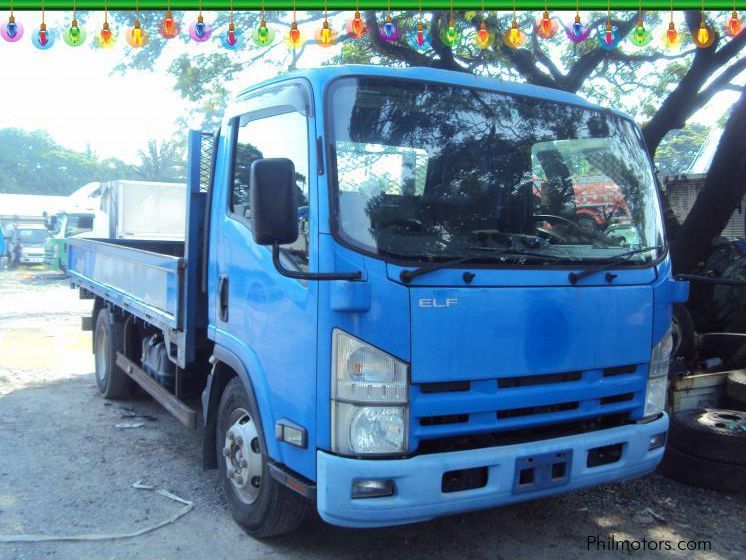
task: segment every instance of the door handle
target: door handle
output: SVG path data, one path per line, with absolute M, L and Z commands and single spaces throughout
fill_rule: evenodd
M 219 316 L 221 321 L 226 322 L 228 321 L 229 295 L 229 282 L 227 276 L 221 276 L 219 284 Z

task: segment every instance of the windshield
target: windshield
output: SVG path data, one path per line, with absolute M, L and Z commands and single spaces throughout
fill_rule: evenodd
M 93 230 L 93 226 L 94 216 L 89 214 L 82 214 L 77 215 L 73 214 L 68 214 L 66 222 L 66 234 L 69 237 Z
M 45 229 L 17 229 L 16 234 L 21 244 L 38 245 L 44 244 L 48 236 L 48 231 Z
M 337 229 L 344 240 L 368 253 L 405 260 L 434 260 L 459 258 L 475 249 L 525 246 L 562 260 L 605 260 L 626 251 L 663 245 L 662 226 L 653 173 L 636 128 L 628 120 L 605 112 L 554 102 L 443 84 L 375 78 L 345 78 L 334 83 L 329 91 L 336 170 L 334 186 L 338 213 Z M 635 257 L 634 261 L 656 258 L 652 251 Z

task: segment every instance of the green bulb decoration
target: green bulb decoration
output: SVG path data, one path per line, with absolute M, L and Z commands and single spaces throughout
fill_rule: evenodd
M 629 38 L 631 43 L 637 47 L 641 47 L 645 46 L 651 42 L 652 38 L 652 34 L 644 28 L 644 24 L 641 18 L 637 24 L 636 29 L 630 34 Z

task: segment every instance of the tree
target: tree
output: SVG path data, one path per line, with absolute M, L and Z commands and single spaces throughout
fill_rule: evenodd
M 696 158 L 702 145 L 707 141 L 710 131 L 709 127 L 699 124 L 688 124 L 684 128 L 671 131 L 660 144 L 655 154 L 655 160 L 656 166 L 661 176 L 677 175 L 686 171 Z
M 68 195 L 77 188 L 91 181 L 102 181 L 120 178 L 127 173 L 127 165 L 116 159 L 108 159 L 101 161 L 89 149 L 84 153 L 74 151 L 58 144 L 50 138 L 46 131 L 27 132 L 19 129 L 9 128 L 0 130 L 0 145 L 4 147 L 0 152 L 0 192 L 23 194 Z
M 137 150 L 140 161 L 139 165 L 132 166 L 133 178 L 147 181 L 180 182 L 185 181 L 185 154 L 176 141 L 158 143 L 156 140 L 148 140 L 147 150 Z

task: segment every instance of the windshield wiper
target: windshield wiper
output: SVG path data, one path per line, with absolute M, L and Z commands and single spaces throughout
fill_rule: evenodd
M 561 259 L 557 256 L 525 251 L 514 248 L 469 247 L 468 249 L 474 251 L 481 251 L 485 254 L 478 254 L 472 253 L 456 259 L 432 263 L 415 269 L 405 269 L 400 272 L 400 278 L 402 282 L 407 283 L 411 282 L 414 278 L 431 272 L 465 263 L 477 261 L 492 257 L 540 258 L 545 260 L 556 261 Z M 467 282 L 471 282 L 470 278 Z
M 580 279 L 590 276 L 596 273 L 614 268 L 630 262 L 631 257 L 640 254 L 651 251 L 658 251 L 664 249 L 664 246 L 656 246 L 652 247 L 647 247 L 619 254 L 611 258 L 606 262 L 597 266 L 586 269 L 580 272 L 570 272 L 568 275 L 568 280 L 572 285 L 576 285 Z M 607 274 L 607 283 L 613 281 L 616 276 Z

